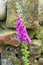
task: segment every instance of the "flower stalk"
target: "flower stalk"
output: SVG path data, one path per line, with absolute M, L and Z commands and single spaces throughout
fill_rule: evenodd
M 25 65 L 29 65 L 29 61 L 28 58 L 30 54 L 28 50 L 28 47 L 26 43 L 24 44 L 23 42 L 21 52 L 23 64 Z
M 29 54 L 28 47 L 26 42 L 28 42 L 30 45 L 31 40 L 27 33 L 26 29 L 23 24 L 23 23 L 20 18 L 19 16 L 18 16 L 16 28 L 18 41 L 21 42 L 22 42 L 21 47 L 22 47 L 21 50 L 22 60 L 24 64 L 25 65 L 29 65 L 29 61 L 28 58 Z

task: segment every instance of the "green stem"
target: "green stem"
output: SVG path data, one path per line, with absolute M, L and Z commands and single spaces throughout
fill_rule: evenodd
M 28 60 L 29 62 L 28 58 L 29 54 L 28 47 L 26 43 L 22 43 L 21 48 L 22 46 L 21 52 L 22 58 L 24 65 L 29 65 L 29 63 Z

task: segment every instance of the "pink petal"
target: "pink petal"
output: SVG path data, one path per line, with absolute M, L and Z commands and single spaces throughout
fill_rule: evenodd
M 29 36 L 27 36 L 27 40 L 30 45 L 31 41 L 31 40 Z

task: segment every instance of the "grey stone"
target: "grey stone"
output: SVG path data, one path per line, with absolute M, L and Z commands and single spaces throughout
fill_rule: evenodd
M 38 0 L 34 1 L 36 0 L 25 0 L 27 1 L 21 0 L 8 0 L 7 5 L 7 18 L 6 23 L 7 27 L 14 28 L 16 24 L 17 17 L 19 14 L 22 20 L 23 20 L 23 24 L 28 28 L 38 28 L 39 24 L 37 24 L 38 20 Z M 34 22 L 35 22 L 35 23 L 34 24 Z
M 41 0 L 39 0 L 39 7 L 38 8 L 39 12 L 38 10 L 39 14 L 39 22 L 42 23 L 43 21 L 43 1 Z
M 15 51 L 13 49 L 13 52 L 7 51 L 2 52 L 1 55 L 1 61 L 2 65 L 20 65 L 20 59 L 16 57 Z M 16 49 L 16 51 L 17 51 L 17 50 Z
M 13 65 L 11 61 L 10 62 L 10 58 L 6 59 L 2 59 L 2 65 Z
M 0 0 L 0 20 L 2 20 L 6 18 L 6 12 L 7 0 Z
M 30 53 L 33 58 L 36 58 L 40 56 L 41 52 L 41 48 L 42 44 L 40 40 L 32 40 L 32 43 L 30 45 Z
M 16 10 L 15 1 L 13 0 L 7 0 L 7 15 L 6 26 L 12 28 L 14 28 L 16 25 L 17 14 Z

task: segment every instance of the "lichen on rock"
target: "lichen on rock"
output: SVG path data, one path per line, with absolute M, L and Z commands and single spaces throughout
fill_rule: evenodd
M 9 27 L 14 27 L 16 24 L 17 15 L 15 14 L 17 14 L 16 10 L 15 1 L 13 0 L 7 0 L 7 15 L 6 26 Z

